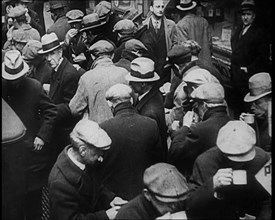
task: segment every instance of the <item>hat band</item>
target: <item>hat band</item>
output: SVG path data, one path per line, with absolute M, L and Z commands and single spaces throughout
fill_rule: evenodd
M 15 75 L 16 74 L 22 71 L 24 67 L 24 65 L 22 61 L 21 63 L 17 68 L 13 69 L 10 68 L 5 65 L 5 70 L 7 73 Z
M 130 71 L 131 76 L 143 79 L 148 79 L 154 77 L 154 71 L 148 72 L 144 74 L 139 73 L 141 72 L 135 71 L 131 69 L 131 73 Z
M 235 154 L 225 153 L 226 156 L 231 157 L 229 156 L 234 157 L 238 156 L 236 157 L 240 156 L 243 156 L 249 153 L 253 150 L 254 150 L 254 148 L 253 146 L 250 150 L 244 153 Z
M 97 25 L 101 23 L 99 20 L 89 23 L 83 25 L 85 26 L 82 28 L 86 28 L 92 26 Z
M 46 51 L 51 49 L 55 47 L 60 45 L 59 41 L 57 40 L 56 40 L 52 42 L 51 43 L 42 45 L 43 52 L 44 51 Z
M 192 2 L 193 1 L 190 2 L 185 4 L 183 3 L 180 4 L 180 7 L 187 8 L 192 6 L 193 5 Z
M 261 88 L 253 88 L 255 89 L 251 89 L 250 92 L 251 96 L 258 96 L 267 92 L 270 92 L 271 90 L 271 88 L 263 88 L 265 89 Z
M 172 196 L 170 195 L 164 195 L 157 193 L 153 191 L 147 187 L 145 188 L 153 194 L 159 197 L 166 198 L 177 198 L 182 197 L 188 194 L 189 192 L 189 190 L 188 190 L 185 192 L 181 194 Z

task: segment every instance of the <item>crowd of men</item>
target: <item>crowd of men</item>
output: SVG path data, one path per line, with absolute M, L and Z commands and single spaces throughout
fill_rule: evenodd
M 189 0 L 178 0 L 174 8 L 176 20 L 167 19 L 164 14 L 165 6 L 163 0 L 151 0 L 150 11 L 145 20 L 136 10 L 129 10 L 122 16 L 116 14 L 110 1 L 100 1 L 89 14 L 78 9 L 68 9 L 67 1 L 49 0 L 51 16 L 54 22 L 44 33 L 36 13 L 27 7 L 30 0 L 5 0 L 7 7 L 6 22 L 3 28 L 6 38 L 2 45 L 2 98 L 20 118 L 27 130 L 26 137 L 22 143 L 25 157 L 26 195 L 24 202 L 25 220 L 42 219 L 41 197 L 43 189 L 48 188 L 50 219 L 191 219 L 271 219 L 271 196 L 254 176 L 271 158 L 271 120 L 272 86 L 268 55 L 269 43 L 262 35 L 263 31 L 255 25 L 256 7 L 252 0 L 244 0 L 239 11 L 243 24 L 232 37 L 232 77 L 229 91 L 223 74 L 213 65 L 211 55 L 211 35 L 207 20 L 195 13 L 197 2 Z

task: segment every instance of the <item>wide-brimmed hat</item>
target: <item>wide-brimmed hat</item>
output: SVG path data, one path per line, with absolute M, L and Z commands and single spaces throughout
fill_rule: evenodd
M 160 79 L 159 75 L 154 71 L 154 66 L 155 62 L 150 59 L 145 57 L 138 57 L 131 62 L 131 67 L 130 65 L 131 70 L 130 71 L 125 77 L 126 80 L 136 82 L 151 82 L 156 81 Z
M 94 146 L 94 147 L 102 150 L 106 150 L 110 148 L 111 142 L 112 142 L 106 131 L 101 128 L 98 123 L 91 120 L 85 118 L 85 119 L 80 120 L 75 126 L 71 134 L 71 136 L 72 136 L 79 139 L 85 143 Z
M 29 69 L 29 67 L 24 61 L 19 51 L 17 50 L 10 50 L 6 52 L 4 57 L 4 61 L 2 64 L 2 78 L 6 79 L 7 80 L 15 80 L 21 77 L 27 73 Z
M 68 23 L 81 22 L 82 22 L 83 16 L 84 18 L 84 13 L 80 10 L 76 9 L 72 9 L 74 10 L 71 10 L 66 13 L 66 17 L 68 18 Z
M 244 0 L 241 4 L 241 6 L 239 10 L 239 12 L 245 11 L 246 10 L 250 10 L 255 11 L 256 9 L 255 5 L 254 0 Z
M 180 0 L 178 5 L 176 5 L 176 8 L 182 11 L 185 11 L 190 10 L 196 7 L 197 3 L 195 1 L 189 0 Z
M 186 200 L 189 190 L 188 184 L 186 178 L 177 170 L 175 166 L 167 163 L 158 163 L 151 166 L 145 170 L 143 178 L 144 185 L 147 190 L 155 196 L 157 200 L 167 203 L 173 202 L 177 202 Z
M 107 22 L 105 21 L 101 21 L 99 18 L 98 14 L 96 13 L 92 13 L 83 17 L 82 25 L 82 29 L 81 27 L 80 32 L 87 30 L 90 30 L 101 26 L 105 24 Z
M 60 42 L 57 36 L 54 32 L 53 32 L 49 34 L 44 34 L 46 35 L 42 36 L 41 41 L 42 45 L 42 49 L 38 51 L 38 54 L 45 54 L 50 52 L 60 47 L 64 44 L 64 42 Z
M 240 162 L 250 161 L 250 160 L 254 159 L 256 152 L 255 153 L 256 135 L 254 129 L 249 125 L 243 121 L 235 120 L 230 121 L 221 128 L 218 133 L 216 144 L 217 146 L 230 160 Z
M 218 83 L 205 83 L 194 89 L 194 91 L 190 95 L 192 99 L 199 100 L 209 103 L 224 103 L 224 99 L 225 95 L 224 93 L 224 89 L 222 85 Z
M 260 72 L 262 73 L 258 73 L 250 77 L 249 82 L 249 93 L 244 97 L 244 101 L 247 102 L 252 102 L 265 96 L 272 93 L 272 86 L 270 74 L 265 72 Z
M 128 19 L 124 19 L 119 21 L 115 24 L 115 25 L 113 29 L 113 32 L 117 32 L 123 35 L 134 34 L 137 30 L 137 28 L 133 21 L 132 21 Z
M 95 7 L 94 12 L 98 14 L 100 20 L 102 21 L 106 21 L 107 16 L 111 13 L 112 9 L 112 6 L 110 2 L 106 1 L 102 1 L 98 3 Z

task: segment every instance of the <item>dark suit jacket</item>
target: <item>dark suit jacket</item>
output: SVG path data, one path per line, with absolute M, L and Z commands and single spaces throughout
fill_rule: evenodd
M 48 34 L 53 32 L 56 33 L 57 36 L 60 42 L 65 40 L 65 36 L 69 29 L 70 31 L 71 27 L 70 25 L 69 25 L 67 17 L 65 15 L 60 17 L 48 28 L 47 33 Z
M 53 102 L 57 105 L 58 113 L 57 118 L 57 122 L 54 133 L 53 144 L 57 145 L 57 147 L 63 149 L 69 142 L 69 134 L 79 119 L 80 118 L 74 118 L 70 115 L 70 111 L 68 105 L 71 99 L 74 95 L 76 91 L 78 86 L 78 82 L 81 75 L 71 63 L 66 59 L 68 58 L 62 57 L 64 58 L 62 62 L 58 68 L 57 72 L 53 72 L 52 76 L 50 80 L 50 88 L 49 95 Z M 60 153 L 60 149 L 59 151 L 56 156 Z
M 139 114 L 146 116 L 153 119 L 157 122 L 159 129 L 161 138 L 162 146 L 166 156 L 167 156 L 168 149 L 167 144 L 167 128 L 165 119 L 164 104 L 163 98 L 157 87 L 156 87 L 154 88 L 153 88 L 138 102 L 136 106 L 135 106 Z
M 119 196 L 127 200 L 133 199 L 136 196 L 143 190 L 143 173 L 146 168 L 155 163 L 164 161 L 164 153 L 161 145 L 161 141 L 157 124 L 153 119 L 140 115 L 135 111 L 130 102 L 119 103 L 115 108 L 115 112 L 114 117 L 100 124 L 100 125 L 109 135 L 112 141 L 111 148 L 104 155 L 104 160 L 100 167 L 97 170 L 103 179 L 103 185 Z
M 220 151 L 218 147 L 213 147 L 202 154 L 196 159 L 192 175 L 190 179 L 190 193 L 187 202 L 187 207 L 186 211 L 187 215 L 191 219 L 220 219 L 237 220 L 246 213 L 257 217 L 257 219 L 271 219 L 271 197 L 268 193 L 256 179 L 255 175 L 268 161 L 270 157 L 267 152 L 257 147 L 256 148 L 256 155 L 253 160 L 246 162 L 235 162 L 230 160 Z M 247 185 L 230 185 L 223 188 L 219 191 L 222 195 L 224 199 L 220 200 L 214 198 L 213 181 L 213 177 L 218 170 L 224 168 L 231 168 L 234 170 L 247 170 Z
M 182 174 L 188 178 L 191 175 L 194 162 L 197 157 L 202 153 L 211 147 L 215 146 L 218 133 L 219 129 L 224 125 L 230 120 L 225 107 L 217 107 L 210 109 L 206 112 L 202 121 L 194 125 L 189 128 L 184 126 L 171 135 L 172 141 L 168 155 L 168 160 L 171 164 L 175 165 Z
M 49 194 L 50 204 L 51 220 L 65 220 L 72 219 L 78 220 L 105 219 L 109 219 L 104 209 L 109 209 L 109 204 L 115 196 L 114 194 L 107 190 L 94 178 L 92 169 L 86 166 L 86 172 L 77 167 L 68 156 L 67 152 L 70 146 L 67 146 L 61 153 L 51 171 L 49 178 Z
M 57 114 L 57 108 L 51 101 L 44 91 L 42 86 L 39 81 L 24 76 L 20 85 L 17 89 L 12 89 L 8 87 L 8 81 L 2 80 L 2 96 L 3 98 L 17 114 L 27 129 L 22 146 L 24 148 L 25 158 L 25 164 L 27 184 L 27 189 L 31 190 L 41 186 L 46 183 L 47 174 L 49 173 L 50 169 L 51 148 L 49 146 Z M 45 143 L 44 147 L 39 151 L 33 151 L 33 145 L 35 137 L 40 137 Z

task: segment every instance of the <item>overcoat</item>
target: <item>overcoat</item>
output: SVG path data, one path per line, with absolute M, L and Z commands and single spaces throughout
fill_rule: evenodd
M 216 141 L 219 129 L 227 123 L 230 119 L 226 111 L 226 107 L 222 106 L 218 107 L 215 107 L 207 110 L 201 122 L 196 123 L 189 128 L 185 126 L 182 127 L 174 133 L 173 132 L 171 137 L 172 141 L 170 149 L 169 147 L 168 160 L 169 162 L 177 167 L 177 168 L 182 174 L 188 178 L 191 175 L 194 162 L 198 155 L 199 155 L 208 149 L 216 145 Z
M 68 19 L 65 15 L 60 17 L 48 28 L 47 33 L 48 34 L 54 32 L 57 36 L 60 42 L 64 41 L 65 40 L 65 36 L 67 32 L 71 29 L 71 27 L 68 22 Z
M 255 216 L 259 219 L 271 219 L 271 197 L 268 193 L 256 179 L 255 175 L 268 161 L 270 157 L 267 152 L 266 152 L 260 148 L 256 147 L 256 155 L 253 160 L 246 162 L 235 162 L 230 160 L 220 151 L 218 147 L 213 147 L 199 156 L 195 162 L 193 172 L 190 181 L 190 193 L 187 202 L 187 217 L 198 219 L 226 219 L 230 220 L 239 219 L 245 215 L 245 213 Z M 242 186 L 240 185 L 230 185 L 219 190 L 222 196 L 221 200 L 214 198 L 213 181 L 213 177 L 218 170 L 223 168 L 231 168 L 234 170 L 247 170 L 247 184 Z
M 51 167 L 50 163 L 51 155 L 51 149 L 49 143 L 51 139 L 55 121 L 57 114 L 57 109 L 50 99 L 45 93 L 41 84 L 37 80 L 26 77 L 24 77 L 19 87 L 16 89 L 11 90 L 8 86 L 6 81 L 2 79 L 2 97 L 16 113 L 27 129 L 27 131 L 21 146 L 24 147 L 27 190 L 33 190 L 38 189 L 46 183 L 47 177 Z M 35 137 L 41 138 L 45 143 L 41 151 L 33 151 Z
M 76 165 L 72 161 L 69 157 L 67 152 L 70 146 L 69 145 L 61 152 L 54 166 L 53 167 L 49 176 L 49 190 L 50 212 L 52 220 L 65 220 L 70 219 L 79 220 L 104 219 L 109 220 L 105 210 L 110 208 L 110 203 L 116 195 L 109 191 L 94 177 L 92 168 L 86 165 L 85 170 L 82 170 Z
M 114 117 L 100 124 L 100 125 L 109 135 L 112 141 L 111 147 L 104 155 L 104 160 L 98 169 L 98 173 L 102 176 L 104 185 L 110 190 L 115 193 L 123 199 L 130 200 L 140 194 L 143 188 L 143 174 L 146 168 L 158 162 L 162 162 L 165 160 L 158 127 L 156 121 L 150 118 L 138 114 L 132 106 L 130 102 L 119 103 L 115 108 Z

